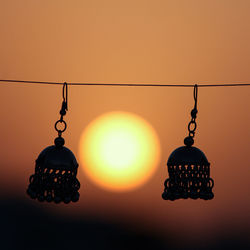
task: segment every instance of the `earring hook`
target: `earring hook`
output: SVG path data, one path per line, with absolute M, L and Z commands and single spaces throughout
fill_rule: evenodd
M 63 87 L 63 102 L 67 103 L 65 105 L 65 109 L 68 110 L 68 86 L 67 82 L 64 82 Z
M 197 102 L 198 90 L 198 86 L 196 83 L 194 86 L 194 93 L 193 91 L 194 99 L 195 102 L 194 109 L 198 110 L 197 109 Z
M 63 116 L 67 115 L 66 114 L 67 109 L 68 111 L 68 86 L 67 82 L 64 82 L 63 86 L 62 93 L 63 100 L 60 112 L 61 118 L 60 116 L 60 120 L 58 120 L 55 124 L 55 128 L 58 133 L 58 136 L 61 137 L 61 134 L 66 130 L 67 126 L 66 122 L 63 120 Z M 59 123 L 63 125 L 63 128 L 61 129 L 58 128 L 58 125 Z
M 192 146 L 194 142 L 193 137 L 194 139 L 195 133 L 195 131 L 197 127 L 196 119 L 198 110 L 197 109 L 197 105 L 198 89 L 198 85 L 196 84 L 195 83 L 194 88 L 193 95 L 195 103 L 194 102 L 194 107 L 191 112 L 191 120 L 188 125 L 189 136 L 184 139 L 184 144 L 187 146 Z

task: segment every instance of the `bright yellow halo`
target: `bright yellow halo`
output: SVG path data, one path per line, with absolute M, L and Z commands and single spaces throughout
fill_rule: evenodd
M 134 189 L 142 185 L 151 177 L 155 170 L 159 161 L 160 155 L 160 146 L 158 137 L 152 126 L 142 118 L 134 114 L 126 112 L 110 112 L 100 116 L 88 125 L 81 135 L 79 148 L 80 154 L 80 161 L 83 168 L 89 178 L 98 185 L 106 189 L 116 191 L 125 191 Z

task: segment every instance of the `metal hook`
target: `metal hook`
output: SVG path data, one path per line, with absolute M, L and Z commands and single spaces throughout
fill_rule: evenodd
M 198 86 L 196 83 L 194 86 L 194 94 L 193 92 L 195 103 L 194 108 L 197 109 L 197 102 L 198 90 Z
M 63 120 L 63 116 L 67 115 L 66 114 L 67 109 L 68 111 L 68 84 L 65 82 L 64 82 L 62 91 L 62 95 L 63 99 L 61 108 L 60 112 L 61 118 L 60 116 L 60 120 L 58 120 L 55 124 L 55 128 L 58 133 L 58 136 L 61 137 L 61 134 L 66 130 L 67 126 L 66 122 Z M 60 129 L 57 127 L 59 123 L 62 124 L 63 124 L 63 129 Z
M 63 87 L 63 101 L 65 104 L 65 109 L 68 110 L 68 86 L 67 82 L 64 82 Z
M 194 142 L 193 139 L 195 135 L 195 131 L 197 127 L 196 121 L 197 113 L 197 102 L 198 90 L 198 86 L 196 83 L 194 86 L 194 90 L 193 94 L 195 103 L 194 106 L 194 107 L 191 112 L 191 120 L 188 125 L 189 136 L 185 138 L 184 143 L 187 146 L 192 146 Z

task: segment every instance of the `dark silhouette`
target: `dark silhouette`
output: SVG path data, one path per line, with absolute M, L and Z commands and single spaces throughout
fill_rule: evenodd
M 189 198 L 195 199 L 200 198 L 200 199 L 209 200 L 214 197 L 212 190 L 214 183 L 210 176 L 210 164 L 202 151 L 195 147 L 190 146 L 186 145 L 178 148 L 172 152 L 167 162 L 169 177 L 164 183 L 165 187 L 162 197 L 164 199 L 173 201 L 180 198 L 186 199 Z
M 63 99 L 62 106 L 60 112 L 61 117 L 55 124 L 55 128 L 58 133 L 58 137 L 54 141 L 55 145 L 47 147 L 41 152 L 36 161 L 35 174 L 31 175 L 30 179 L 30 183 L 27 190 L 27 194 L 33 199 L 37 199 L 42 202 L 45 201 L 49 202 L 53 201 L 56 203 L 64 202 L 65 203 L 74 202 L 78 202 L 80 196 L 78 191 L 80 187 L 80 183 L 76 177 L 77 174 L 78 164 L 74 155 L 68 148 L 64 147 L 65 140 L 61 136 L 66 129 L 67 125 L 63 118 L 66 114 L 66 111 L 68 107 L 68 87 L 66 81 L 63 86 Z M 59 123 L 63 124 L 64 128 L 60 129 L 57 127 Z
M 47 213 L 42 209 L 40 203 L 36 203 L 32 201 L 28 203 L 18 199 L 6 199 L 1 196 L 0 203 L 1 229 L 0 234 L 0 250 L 54 250 L 58 249 L 63 250 L 76 249 L 93 250 L 97 249 L 108 250 L 136 250 L 140 249 L 151 250 L 163 250 L 167 248 L 164 241 L 168 236 L 164 239 L 153 235 L 144 233 L 139 231 L 116 224 L 109 223 L 92 218 L 71 218 L 71 216 L 59 216 Z
M 105 250 L 167 250 L 219 250 L 223 249 L 230 250 L 246 250 L 250 249 L 249 228 L 233 227 L 228 227 L 227 225 L 214 232 L 212 239 L 205 234 L 199 234 L 199 238 L 188 239 L 181 227 L 183 224 L 176 222 L 180 228 L 180 232 L 173 231 L 172 228 L 167 229 L 160 235 L 148 228 L 146 234 L 145 230 L 135 229 L 131 226 L 125 226 L 116 221 L 106 218 L 106 220 L 101 220 L 94 217 L 87 216 L 85 212 L 80 216 L 72 218 L 70 215 L 64 216 L 57 215 L 57 213 L 49 213 L 43 205 L 43 204 L 9 196 L 7 197 L 0 196 L 0 219 L 1 223 L 0 232 L 0 250 L 64 250 L 73 249 L 94 250 L 98 249 Z M 134 221 L 135 226 L 138 222 Z
M 162 197 L 165 200 L 169 200 L 173 201 L 180 198 L 186 199 L 189 198 L 195 199 L 199 198 L 201 199 L 208 200 L 213 199 L 214 195 L 212 189 L 214 185 L 214 181 L 210 177 L 210 164 L 207 159 L 204 153 L 196 147 L 192 147 L 194 140 L 195 131 L 197 126 L 196 122 L 197 112 L 197 105 L 198 85 L 194 85 L 194 100 L 195 102 L 194 107 L 191 112 L 191 120 L 188 125 L 189 136 L 184 139 L 185 146 L 180 147 L 173 151 L 169 158 L 167 163 L 169 175 L 164 184 L 165 188 Z
M 80 184 L 76 176 L 77 172 L 78 164 L 72 152 L 67 148 L 63 146 L 64 142 L 63 137 L 58 137 L 55 141 L 55 146 L 50 146 L 43 150 L 36 161 L 35 174 L 30 176 L 30 183 L 27 192 L 29 196 L 33 199 L 37 199 L 42 202 L 43 201 L 59 203 L 61 202 L 68 203 L 71 201 L 75 202 L 79 200 L 79 192 Z

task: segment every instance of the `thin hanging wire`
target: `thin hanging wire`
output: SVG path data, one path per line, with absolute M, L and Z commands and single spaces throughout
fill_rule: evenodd
M 91 83 L 81 82 L 75 83 L 71 82 L 73 83 L 67 83 L 68 85 L 89 86 L 105 86 L 124 87 L 194 87 L 194 84 L 164 84 L 144 83 Z M 22 83 L 41 84 L 60 85 L 64 84 L 65 83 L 59 82 L 37 81 L 17 80 L 5 80 L 1 79 L 0 82 L 13 83 Z M 230 83 L 226 84 L 203 84 L 197 85 L 200 87 L 225 87 L 244 86 L 250 86 L 250 83 Z

